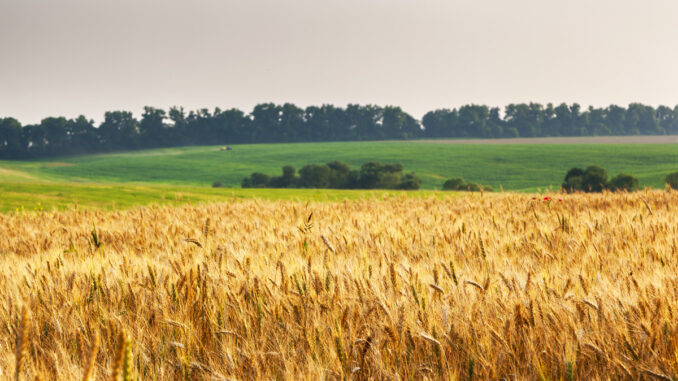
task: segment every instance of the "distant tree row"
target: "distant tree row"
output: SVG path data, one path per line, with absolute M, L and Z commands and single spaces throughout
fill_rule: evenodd
M 678 134 L 678 106 L 671 108 L 664 106 L 655 108 L 637 103 L 625 107 L 615 106 L 583 109 L 577 104 L 544 105 L 536 103 L 507 105 L 503 110 L 482 105 L 466 105 L 456 109 L 440 109 L 426 113 L 420 122 L 399 107 L 350 104 L 344 108 L 331 105 L 311 106 L 303 109 L 289 103 L 281 105 L 267 103 L 257 105 L 249 115 L 238 109 L 222 110 L 218 108 L 212 111 L 205 109 L 187 112 L 183 108 L 173 107 L 167 111 L 146 106 L 139 120 L 129 111 L 106 112 L 102 123 L 97 125 L 83 116 L 73 119 L 58 117 L 44 118 L 41 123 L 23 126 L 14 118 L 0 118 L 0 158 L 13 159 L 174 146 L 250 143 L 339 141 L 428 138 L 496 138 L 511 137 Z
M 413 173 L 403 174 L 403 168 L 401 164 L 382 164 L 374 161 L 363 164 L 359 170 L 351 170 L 348 164 L 336 161 L 322 165 L 310 164 L 300 168 L 298 176 L 294 167 L 290 165 L 282 167 L 282 176 L 274 177 L 258 172 L 253 173 L 242 181 L 242 188 L 316 188 L 339 189 L 394 189 L 415 190 L 420 188 L 422 182 L 420 178 Z M 216 182 L 213 186 L 220 186 Z

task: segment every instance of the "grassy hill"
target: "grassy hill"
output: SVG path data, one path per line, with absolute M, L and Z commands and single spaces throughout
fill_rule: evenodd
M 307 163 L 323 163 L 335 160 L 345 161 L 355 168 L 370 160 L 402 163 L 406 171 L 414 171 L 423 178 L 423 189 L 439 189 L 448 177 L 462 177 L 467 180 L 508 190 L 529 191 L 551 186 L 558 188 L 567 170 L 572 167 L 597 164 L 607 168 L 611 176 L 624 172 L 638 176 L 642 186 L 662 187 L 665 175 L 678 169 L 678 146 L 671 144 L 522 144 L 506 145 L 450 144 L 439 142 L 342 142 L 338 143 L 314 143 L 235 145 L 232 151 L 220 151 L 218 147 L 186 147 L 60 158 L 52 160 L 21 162 L 0 161 L 0 181 L 23 182 L 43 181 L 101 183 L 144 183 L 198 186 L 208 186 L 218 180 L 226 186 L 239 187 L 242 178 L 256 171 L 278 176 L 284 164 L 294 164 L 298 169 Z
M 337 190 L 315 189 L 237 189 L 158 184 L 143 185 L 137 184 L 91 184 L 50 182 L 40 183 L 18 182 L 0 182 L 0 212 L 35 212 L 70 209 L 77 207 L 93 208 L 107 210 L 128 209 L 138 206 L 151 204 L 173 206 L 188 204 L 237 201 L 254 198 L 272 200 L 329 201 L 336 201 L 362 199 L 379 199 L 393 197 L 406 197 L 411 198 L 435 196 L 441 198 L 458 196 L 458 192 L 445 192 L 423 191 L 413 192 L 377 190 Z

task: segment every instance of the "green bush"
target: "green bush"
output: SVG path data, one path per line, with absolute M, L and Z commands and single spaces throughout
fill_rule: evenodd
M 623 190 L 631 192 L 637 190 L 639 187 L 639 180 L 635 177 L 631 175 L 627 174 L 619 174 L 611 179 L 608 184 L 609 189 L 613 191 Z
M 619 174 L 610 180 L 607 180 L 607 171 L 601 167 L 596 165 L 592 165 L 583 170 L 579 168 L 573 168 L 568 171 L 562 185 L 563 190 L 570 192 L 578 191 L 589 192 L 602 192 L 603 189 L 609 189 L 613 191 L 621 190 L 634 191 L 639 188 L 639 180 L 631 174 Z
M 584 173 L 582 184 L 583 190 L 587 192 L 601 192 L 606 187 L 607 181 L 607 171 L 601 167 L 596 165 L 588 166 Z
M 464 179 L 462 178 L 451 178 L 453 179 L 448 179 L 443 185 L 443 190 L 462 190 L 466 189 L 466 183 Z
M 466 191 L 477 192 L 482 190 L 484 191 L 491 192 L 495 190 L 490 186 L 486 186 L 471 182 L 467 184 L 463 178 L 451 178 L 446 181 L 443 185 L 443 190 L 449 190 Z
M 666 176 L 666 182 L 670 187 L 674 189 L 678 189 L 678 172 L 674 172 L 676 173 L 672 173 Z
M 399 189 L 410 190 L 416 190 L 420 188 L 422 183 L 422 182 L 421 178 L 420 178 L 413 173 L 409 173 L 404 176 L 403 177 L 401 182 L 399 186 L 398 187 Z
M 566 191 L 570 192 L 574 191 L 595 192 L 601 192 L 606 187 L 607 181 L 607 171 L 599 166 L 593 165 L 583 170 L 579 168 L 572 168 L 567 173 L 562 188 Z
M 262 173 L 255 172 L 250 175 L 250 177 L 244 178 L 241 184 L 243 188 L 264 188 L 268 186 L 270 180 L 270 176 Z

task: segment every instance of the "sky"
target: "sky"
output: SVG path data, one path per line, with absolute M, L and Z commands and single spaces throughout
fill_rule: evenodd
M 76 117 L 81 114 L 100 122 L 105 111 L 128 110 L 139 116 L 146 105 L 163 108 L 182 106 L 188 110 L 203 108 L 240 108 L 248 113 L 257 102 L 294 103 L 302 107 L 327 103 L 343 106 L 350 103 L 400 106 L 418 119 L 432 109 L 457 107 L 471 103 L 502 107 L 512 102 L 579 103 L 585 107 L 640 102 L 652 105 L 678 105 L 678 0 L 467 0 L 105 0 L 0 0 L 0 117 L 13 116 L 28 125 L 49 116 Z

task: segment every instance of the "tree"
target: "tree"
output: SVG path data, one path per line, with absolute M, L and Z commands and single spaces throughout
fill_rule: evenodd
M 543 121 L 543 109 L 542 105 L 534 103 L 526 104 L 509 104 L 505 110 L 507 126 L 517 129 L 520 136 L 523 137 L 532 137 L 541 135 L 541 129 Z
M 307 188 L 328 188 L 330 183 L 330 168 L 326 165 L 309 164 L 301 168 L 299 172 L 300 176 L 300 186 Z
M 272 177 L 268 182 L 268 186 L 274 188 L 288 188 L 297 186 L 298 180 L 296 177 L 296 169 L 291 165 L 287 165 L 282 168 L 282 176 L 278 177 Z
M 567 172 L 562 188 L 567 191 L 601 192 L 607 185 L 607 171 L 599 166 L 593 165 L 583 170 L 579 168 L 572 168 Z
M 418 137 L 421 133 L 421 129 L 419 125 L 413 117 L 406 113 L 399 107 L 388 106 L 383 109 L 383 123 L 382 127 L 384 136 L 395 139 L 405 139 Z
M 279 141 L 284 134 L 280 126 L 281 108 L 273 103 L 257 104 L 251 113 L 252 121 L 252 142 L 274 142 Z
M 68 149 L 70 149 L 70 140 L 67 134 L 67 120 L 63 117 L 56 118 L 50 117 L 51 118 L 46 118 L 41 121 L 40 128 L 44 131 L 45 143 L 45 153 L 51 155 L 56 155 L 63 154 Z
M 241 185 L 244 188 L 266 188 L 269 184 L 270 176 L 259 172 L 255 172 L 248 177 L 244 178 Z
M 618 191 L 623 190 L 631 192 L 637 190 L 639 187 L 639 180 L 635 177 L 631 175 L 627 174 L 619 174 L 614 177 L 609 181 L 608 186 L 610 190 L 614 191 Z
M 446 181 L 443 185 L 443 190 L 465 190 L 466 186 L 466 181 L 462 178 L 451 178 Z
M 601 192 L 605 187 L 607 183 L 607 171 L 599 166 L 593 165 L 588 167 L 584 172 L 582 183 L 582 187 L 585 192 Z
M 166 117 L 166 114 L 164 110 L 146 106 L 139 126 L 140 142 L 143 147 L 156 147 L 165 146 L 171 143 L 170 142 L 166 134 L 166 127 L 164 121 Z
M 365 189 L 372 189 L 376 188 L 379 183 L 380 179 L 380 171 L 381 165 L 379 162 L 371 161 L 362 165 L 360 171 L 360 188 Z
M 104 121 L 99 128 L 101 143 L 109 149 L 133 149 L 138 147 L 138 122 L 133 116 L 131 112 L 125 111 L 105 112 Z
M 286 180 L 291 182 L 295 177 L 296 175 L 296 170 L 294 166 L 290 165 L 285 165 L 282 170 L 283 174 L 282 178 Z
M 671 188 L 676 189 L 678 190 L 678 172 L 674 172 L 666 176 L 666 182 Z
M 348 187 L 348 178 L 350 171 L 350 167 L 346 163 L 335 161 L 327 164 L 330 170 L 329 179 L 329 188 L 342 189 Z
M 94 120 L 88 120 L 85 116 L 81 115 L 76 120 L 68 120 L 66 126 L 67 134 L 70 138 L 70 146 L 67 151 L 70 154 L 91 152 L 95 152 L 100 149 L 99 144 L 98 132 L 94 125 Z
M 489 130 L 487 127 L 487 122 L 489 114 L 489 110 L 487 106 L 475 105 L 464 105 L 459 110 L 458 123 L 457 127 L 463 132 L 461 136 L 476 137 L 487 137 L 489 134 Z
M 423 134 L 428 137 L 434 137 L 432 138 L 443 137 L 447 137 L 449 132 L 448 131 L 448 124 L 446 118 L 446 116 L 450 114 L 450 110 L 444 109 L 438 109 L 440 110 L 430 111 L 425 114 L 422 119 L 422 124 L 424 128 Z
M 398 187 L 399 189 L 410 190 L 416 190 L 421 187 L 422 181 L 415 173 L 408 173 L 402 177 L 402 180 Z
M 26 149 L 27 155 L 32 157 L 41 156 L 47 153 L 46 147 L 48 143 L 45 130 L 41 125 L 26 125 L 22 130 L 22 144 Z
M 625 128 L 625 124 L 626 110 L 622 107 L 614 105 L 610 105 L 604 110 L 605 118 L 604 124 L 610 131 L 612 135 L 625 135 L 629 133 Z
M 310 136 L 305 131 L 304 110 L 290 103 L 285 103 L 282 107 L 280 113 L 279 142 L 306 141 L 310 141 Z
M 22 158 L 26 156 L 26 147 L 23 143 L 22 138 L 22 127 L 18 120 L 11 118 L 0 118 L 0 158 L 13 159 Z
M 584 173 L 584 170 L 577 168 L 571 168 L 567 173 L 565 177 L 564 182 L 562 185 L 563 189 L 568 192 L 579 191 L 583 190 L 582 186 Z

